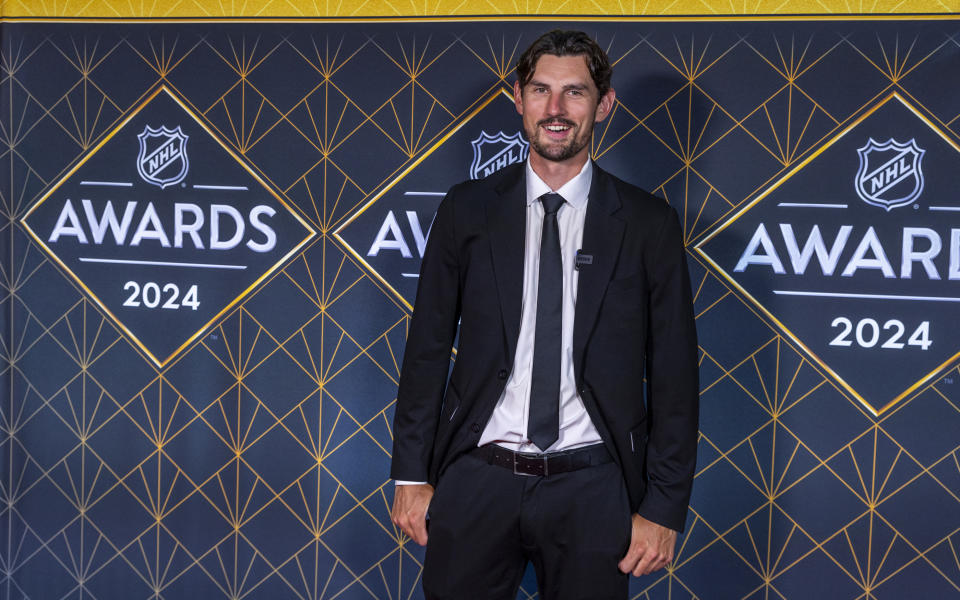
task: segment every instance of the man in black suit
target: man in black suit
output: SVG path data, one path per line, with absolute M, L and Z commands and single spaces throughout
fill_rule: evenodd
M 427 545 L 422 585 L 428 599 L 514 600 L 527 561 L 534 563 L 542 596 L 547 600 L 627 598 L 629 573 L 639 576 L 665 567 L 672 560 L 677 533 L 684 525 L 695 466 L 698 419 L 698 355 L 684 245 L 676 212 L 662 201 L 602 171 L 588 156 L 594 125 L 608 116 L 616 103 L 607 56 L 594 41 L 581 32 L 553 31 L 539 38 L 519 59 L 514 94 L 531 150 L 526 164 L 510 166 L 484 179 L 453 186 L 439 206 L 426 249 L 402 369 L 395 416 L 392 476 L 397 481 L 392 520 L 417 543 Z M 449 356 L 459 326 L 456 362 L 448 380 Z

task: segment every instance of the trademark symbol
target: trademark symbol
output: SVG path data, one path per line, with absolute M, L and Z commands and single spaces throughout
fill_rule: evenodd
M 219 336 L 215 334 L 210 334 L 210 339 L 214 340 L 218 340 L 219 338 Z
M 952 384 L 954 383 L 954 379 L 951 377 L 947 377 L 943 379 L 946 384 Z

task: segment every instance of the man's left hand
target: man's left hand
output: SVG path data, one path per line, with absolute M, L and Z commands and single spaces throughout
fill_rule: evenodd
M 673 560 L 677 532 L 648 520 L 637 514 L 632 514 L 632 532 L 630 545 L 625 557 L 621 560 L 618 566 L 623 573 L 631 573 L 635 576 L 640 576 L 652 573 L 665 567 Z

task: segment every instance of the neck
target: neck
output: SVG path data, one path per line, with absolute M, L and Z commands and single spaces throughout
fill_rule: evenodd
M 576 176 L 582 169 L 589 158 L 589 151 L 585 148 L 583 152 L 565 161 L 560 162 L 549 160 L 532 151 L 529 155 L 530 166 L 533 170 L 554 192 Z

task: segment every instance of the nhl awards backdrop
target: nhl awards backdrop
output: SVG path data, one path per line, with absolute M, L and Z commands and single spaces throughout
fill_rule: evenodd
M 523 161 L 529 152 L 511 97 L 517 55 L 540 33 L 555 26 L 584 28 L 615 60 L 616 108 L 594 135 L 592 154 L 603 168 L 664 198 L 681 214 L 695 299 L 701 359 L 701 439 L 691 510 L 671 568 L 631 582 L 631 598 L 654 599 L 940 599 L 960 594 L 960 22 L 928 15 L 890 19 L 513 19 L 248 21 L 7 19 L 0 30 L 0 161 L 3 397 L 0 412 L 0 599 L 420 599 L 422 552 L 389 521 L 393 485 L 388 478 L 397 380 L 422 258 L 436 208 L 450 185 Z M 126 16 L 103 2 L 67 9 L 9 2 L 8 16 Z M 536 598 L 535 579 L 528 572 L 519 597 Z

